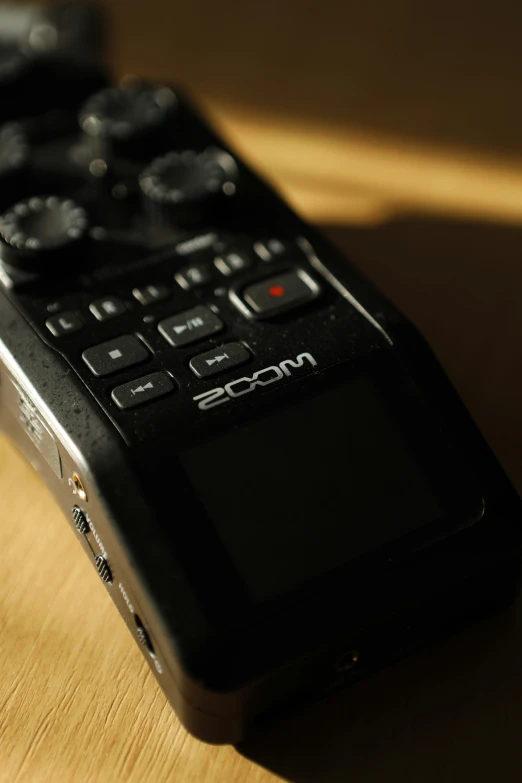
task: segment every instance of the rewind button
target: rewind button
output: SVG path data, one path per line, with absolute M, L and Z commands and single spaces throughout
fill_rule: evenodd
M 190 362 L 190 368 L 198 378 L 204 378 L 212 376 L 230 369 L 245 363 L 250 360 L 251 356 L 249 352 L 243 344 L 237 342 L 226 344 L 192 358 Z
M 176 389 L 173 380 L 166 374 L 161 372 L 156 372 L 131 382 L 116 387 L 112 392 L 112 398 L 121 410 L 127 410 L 171 393 Z

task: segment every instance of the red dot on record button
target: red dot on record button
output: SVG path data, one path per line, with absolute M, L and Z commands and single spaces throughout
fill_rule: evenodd
M 285 291 L 285 289 L 280 285 L 274 285 L 269 288 L 269 292 L 270 296 L 275 297 L 280 297 L 284 295 Z

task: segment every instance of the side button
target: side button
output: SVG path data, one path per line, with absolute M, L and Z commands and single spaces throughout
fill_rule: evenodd
M 134 618 L 136 626 L 136 630 L 139 641 L 147 650 L 149 654 L 153 657 L 155 656 L 155 651 L 148 632 L 144 626 L 141 620 L 137 614 L 134 614 Z
M 101 579 L 106 583 L 112 583 L 113 579 L 111 570 L 106 559 L 101 555 L 97 555 L 95 558 L 95 566 L 98 573 Z
M 74 506 L 72 512 L 72 516 L 74 524 L 78 533 L 85 535 L 90 532 L 90 530 L 86 515 L 79 506 Z

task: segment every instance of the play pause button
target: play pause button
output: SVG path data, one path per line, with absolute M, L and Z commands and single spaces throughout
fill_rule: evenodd
M 112 398 L 121 410 L 126 410 L 151 401 L 171 393 L 176 389 L 173 381 L 167 374 L 160 372 L 156 372 L 131 382 L 116 387 L 112 392 Z
M 159 331 L 172 346 L 179 347 L 191 344 L 222 330 L 224 325 L 220 318 L 209 308 L 204 306 L 198 306 L 186 311 L 185 311 L 161 321 L 158 326 Z

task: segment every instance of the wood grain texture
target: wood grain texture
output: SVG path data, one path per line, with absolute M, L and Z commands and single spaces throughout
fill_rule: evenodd
M 442 75 L 435 75 L 443 20 L 435 21 L 436 34 L 430 39 L 435 4 L 396 3 L 380 4 L 322 4 L 303 2 L 245 3 L 186 3 L 175 10 L 169 0 L 155 0 L 144 5 L 136 0 L 106 0 L 113 27 L 112 61 L 117 74 L 132 70 L 152 76 L 182 75 L 251 162 L 274 181 L 305 216 L 329 225 L 330 234 L 423 330 L 518 489 L 522 488 L 522 381 L 520 291 L 522 287 L 522 136 L 480 104 L 507 101 L 517 84 L 519 25 L 505 23 L 505 36 L 495 50 L 504 57 L 481 62 L 473 44 L 453 31 L 446 40 Z M 520 606 L 305 713 L 268 728 L 260 739 L 240 750 L 206 746 L 189 737 L 180 726 L 49 492 L 9 443 L 0 438 L 0 783 L 228 782 L 263 783 L 283 777 L 297 782 L 416 783 L 519 782 L 522 775 L 522 618 Z M 471 22 L 483 46 L 495 49 L 488 32 L 496 25 L 476 2 Z M 313 61 L 301 53 L 317 32 Z M 423 85 L 430 85 L 430 98 L 419 103 Z M 395 62 L 393 48 L 410 41 Z M 494 8 L 498 24 L 507 2 Z
M 0 776 L 1 783 L 50 783 L 58 780 L 79 782 L 226 780 L 252 782 L 271 778 L 251 762 L 238 756 L 231 747 L 207 748 L 186 734 L 170 709 L 103 587 L 49 493 L 20 455 L 3 438 L 0 442 L 0 471 L 2 579 L 0 593 Z

